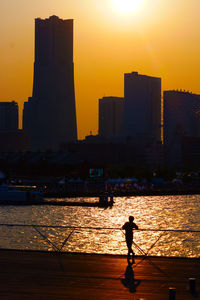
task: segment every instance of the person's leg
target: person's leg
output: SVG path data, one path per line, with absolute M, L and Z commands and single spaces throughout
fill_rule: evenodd
M 135 254 L 132 248 L 132 244 L 131 247 L 131 251 L 132 255 L 136 255 Z
M 132 255 L 132 264 L 136 263 L 135 262 L 134 258 L 135 254 L 132 248 L 133 240 L 131 237 L 130 239 L 127 239 L 126 243 L 127 241 L 128 253 L 128 257 L 129 261 Z
M 132 261 L 132 264 L 136 263 L 135 262 L 134 258 L 135 254 L 132 248 L 132 242 L 131 240 L 130 250 L 129 248 L 130 254 L 130 258 L 131 256 L 131 252 L 132 254 L 132 259 L 131 257 Z
M 132 246 L 132 239 L 126 239 L 127 246 L 128 250 L 128 256 L 132 255 L 130 254 L 133 253 Z
M 129 258 L 130 254 L 130 243 L 128 239 L 126 237 L 126 243 L 128 251 L 127 257 L 128 256 Z

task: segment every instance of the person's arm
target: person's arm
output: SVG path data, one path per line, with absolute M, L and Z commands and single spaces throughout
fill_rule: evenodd
M 137 225 L 134 223 L 134 227 L 137 231 L 139 229 Z
M 126 222 L 122 227 L 123 230 L 127 229 L 126 228 Z

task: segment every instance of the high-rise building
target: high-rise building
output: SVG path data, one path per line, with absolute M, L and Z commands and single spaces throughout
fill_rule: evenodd
M 22 130 L 18 130 L 0 130 L 0 152 L 5 152 L 3 153 L 12 152 L 24 152 L 28 151 L 28 138 L 26 133 Z
M 10 102 L 0 102 L 0 130 L 18 130 L 18 104 L 14 101 Z
M 73 20 L 63 20 L 54 15 L 49 18 L 44 20 L 39 18 L 35 19 L 35 55 L 34 70 L 33 93 L 31 98 L 24 104 L 23 127 L 28 133 L 31 146 L 31 150 L 59 150 L 61 143 L 76 141 L 77 137 L 76 112 L 75 103 L 74 80 L 73 45 Z
M 99 135 L 103 137 L 108 138 L 114 136 L 122 135 L 123 133 L 123 124 L 124 104 L 124 98 L 116 97 L 104 97 L 101 99 L 99 99 Z
M 134 140 L 146 142 L 161 142 L 161 78 L 147 76 L 138 74 L 138 72 L 133 72 L 125 74 L 124 79 L 124 97 L 125 95 L 124 104 L 124 121 L 125 133 L 126 137 L 130 137 Z
M 168 165 L 173 166 L 181 167 L 182 147 L 182 142 L 184 137 L 200 137 L 200 95 L 194 94 L 188 92 L 182 91 L 168 90 L 170 91 L 164 91 L 163 105 L 164 124 L 163 128 L 164 140 L 165 158 Z

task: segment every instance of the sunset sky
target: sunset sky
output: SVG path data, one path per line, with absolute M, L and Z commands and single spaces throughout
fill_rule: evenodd
M 47 18 L 52 15 L 56 15 L 64 19 L 74 19 L 74 51 L 76 104 L 79 138 L 83 138 L 91 132 L 96 135 L 98 127 L 98 99 L 104 96 L 123 96 L 124 73 L 135 71 L 146 75 L 162 77 L 162 89 L 182 89 L 191 91 L 195 93 L 200 93 L 200 0 L 131 0 L 136 1 L 132 7 L 129 0 L 123 1 L 115 0 L 0 0 L 0 101 L 7 101 L 14 100 L 18 102 L 22 111 L 23 104 L 32 93 L 34 52 L 34 19 L 38 17 Z

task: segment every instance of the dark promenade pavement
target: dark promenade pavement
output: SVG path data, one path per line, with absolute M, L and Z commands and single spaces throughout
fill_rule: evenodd
M 169 300 L 168 287 L 176 287 L 176 299 L 181 300 L 200 299 L 200 259 L 162 258 L 149 257 L 143 260 L 142 257 L 136 257 L 134 266 L 128 266 L 126 257 L 122 256 L 93 255 L 81 254 L 73 254 L 49 252 L 19 251 L 8 250 L 0 250 L 0 299 L 7 300 L 65 300 L 63 299 L 78 300 L 121 300 L 132 299 L 137 300 L 141 299 L 152 300 Z M 196 277 L 196 292 L 191 293 L 188 288 L 188 278 Z

